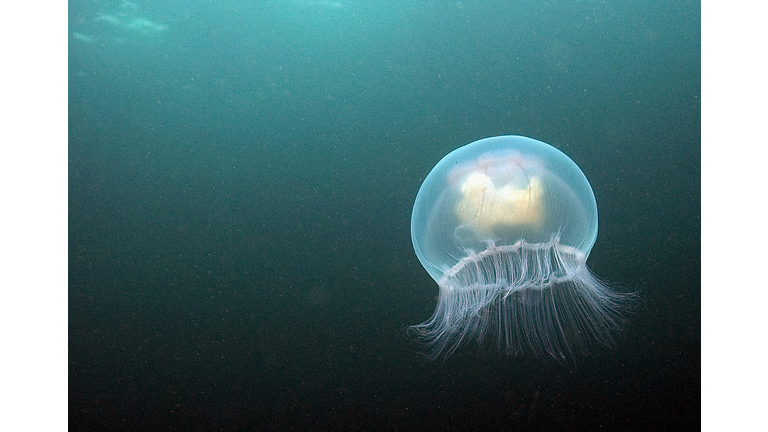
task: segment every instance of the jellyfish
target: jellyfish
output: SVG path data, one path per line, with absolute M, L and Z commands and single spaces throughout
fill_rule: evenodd
M 429 320 L 409 328 L 426 347 L 425 354 L 432 359 L 449 356 L 462 344 L 474 340 L 481 344 L 491 338 L 509 355 L 547 356 L 559 360 L 575 359 L 593 353 L 595 347 L 612 346 L 636 298 L 636 293 L 615 291 L 601 281 L 587 268 L 586 261 L 597 237 L 597 205 L 591 186 L 580 168 L 565 154 L 546 143 L 522 136 L 499 136 L 479 140 L 459 148 L 445 156 L 428 174 L 418 192 L 412 213 L 411 228 L 412 241 L 418 259 L 439 287 L 438 305 Z

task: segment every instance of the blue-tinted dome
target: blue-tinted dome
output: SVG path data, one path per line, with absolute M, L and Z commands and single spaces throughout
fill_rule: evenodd
M 529 138 L 518 136 L 499 136 L 480 140 L 462 147 L 445 156 L 426 177 L 418 193 L 413 210 L 411 225 L 412 239 L 418 258 L 433 278 L 439 282 L 443 275 L 463 258 L 486 250 L 490 244 L 497 246 L 511 246 L 521 241 L 532 244 L 551 242 L 556 239 L 561 245 L 570 246 L 587 257 L 597 237 L 597 206 L 590 184 L 578 166 L 566 155 L 548 144 Z

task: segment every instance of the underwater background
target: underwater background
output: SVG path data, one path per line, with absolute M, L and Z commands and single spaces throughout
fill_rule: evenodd
M 689 430 L 700 427 L 700 82 L 700 3 L 693 1 L 511 1 L 347 0 L 95 1 L 69 1 L 69 426 L 72 431 L 143 430 Z M 595 190 L 600 232 L 587 264 L 604 282 L 641 293 L 641 300 L 615 348 L 568 365 L 545 359 L 505 356 L 492 345 L 466 345 L 444 361 L 428 361 L 405 330 L 431 316 L 439 288 L 417 261 L 410 239 L 410 213 L 422 180 L 446 153 L 479 138 L 508 134 L 529 136 L 559 148 L 578 164 Z

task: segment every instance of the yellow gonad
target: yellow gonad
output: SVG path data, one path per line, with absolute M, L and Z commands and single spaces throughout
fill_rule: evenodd
M 520 189 L 508 183 L 498 188 L 489 177 L 481 173 L 472 173 L 460 187 L 461 196 L 456 207 L 456 214 L 463 222 L 472 226 L 479 232 L 486 232 L 498 225 L 513 226 L 524 224 L 540 224 L 543 216 L 542 200 L 543 190 L 540 180 L 536 177 L 530 177 L 527 187 Z

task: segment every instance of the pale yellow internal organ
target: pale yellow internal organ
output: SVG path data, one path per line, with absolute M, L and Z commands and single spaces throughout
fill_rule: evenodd
M 541 223 L 543 215 L 542 201 L 543 189 L 541 182 L 537 177 L 531 177 L 526 187 L 521 189 L 507 183 L 498 188 L 489 177 L 482 173 L 472 173 L 460 187 L 461 196 L 456 206 L 456 212 L 461 221 L 473 226 L 477 231 L 488 231 L 495 226 L 499 225 L 508 226 L 515 226 L 523 224 L 537 224 Z

